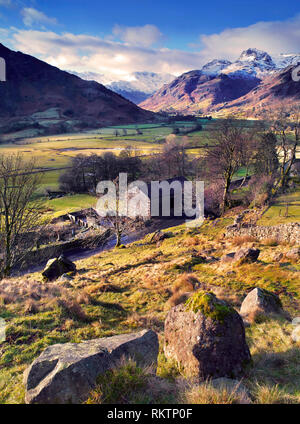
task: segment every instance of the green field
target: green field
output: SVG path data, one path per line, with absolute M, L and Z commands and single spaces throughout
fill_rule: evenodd
M 300 222 L 300 188 L 298 187 L 295 192 L 282 195 L 275 199 L 271 205 L 266 211 L 258 223 L 260 225 L 267 225 L 269 226 L 282 224 L 292 222 Z
M 76 195 L 70 195 L 60 198 L 49 200 L 45 200 L 43 203 L 46 213 L 49 217 L 54 218 L 78 210 L 78 209 L 95 208 L 97 200 L 96 197 L 88 194 L 78 194 Z
M 6 143 L 0 145 L 0 152 L 5 154 L 20 153 L 26 159 L 36 158 L 37 166 L 45 170 L 52 170 L 43 174 L 41 188 L 50 188 L 54 189 L 58 188 L 58 180 L 59 176 L 65 167 L 69 166 L 71 158 L 79 154 L 87 155 L 94 154 L 100 155 L 106 152 L 112 152 L 118 155 L 125 147 L 130 146 L 136 150 L 137 154 L 142 156 L 161 151 L 161 141 L 167 136 L 171 134 L 175 126 L 181 128 L 195 125 L 191 122 L 185 122 L 179 121 L 171 125 L 163 124 L 144 124 L 138 125 L 116 126 L 90 131 L 83 133 L 58 135 L 29 138 L 20 140 L 16 143 Z M 187 139 L 191 146 L 205 144 L 207 141 L 208 131 L 213 124 L 209 120 L 201 123 L 204 127 L 204 131 L 192 133 L 187 135 Z M 138 134 L 137 128 L 142 133 Z M 115 134 L 117 130 L 119 135 Z

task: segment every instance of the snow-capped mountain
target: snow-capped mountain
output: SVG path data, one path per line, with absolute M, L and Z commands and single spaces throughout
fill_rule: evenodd
M 232 104 L 234 108 L 239 108 L 239 99 L 243 99 L 241 104 L 248 104 L 255 109 L 255 102 L 262 103 L 263 97 L 275 105 L 274 93 L 280 93 L 281 99 L 286 98 L 292 102 L 299 98 L 299 83 L 295 89 L 292 82 L 287 93 L 280 87 L 283 79 L 287 88 L 286 79 L 290 78 L 291 72 L 290 65 L 296 66 L 300 60 L 300 54 L 283 54 L 273 58 L 266 52 L 251 48 L 242 52 L 239 58 L 234 62 L 223 60 L 214 60 L 204 65 L 201 69 L 187 72 L 175 78 L 171 83 L 166 85 L 149 98 L 139 104 L 142 108 L 156 112 L 162 111 L 175 110 L 181 113 L 209 113 L 226 109 Z M 256 91 L 262 94 L 260 98 L 256 95 Z M 268 88 L 272 82 L 272 91 Z
M 238 60 L 226 67 L 221 72 L 232 77 L 240 77 L 242 76 L 252 78 L 257 78 L 261 79 L 267 75 L 268 75 L 276 70 L 276 66 L 271 56 L 266 52 L 255 49 L 250 49 L 243 51 Z
M 121 95 L 136 104 L 140 103 L 149 97 L 164 85 L 172 81 L 176 77 L 173 75 L 165 73 L 141 72 L 135 72 L 126 76 L 126 79 L 120 80 L 116 80 L 116 77 L 110 74 L 103 74 L 92 72 L 87 72 L 83 73 L 71 72 L 85 80 L 94 80 L 104 85 L 111 90 Z
M 214 59 L 216 60 L 211 61 L 202 67 L 201 72 L 207 75 L 209 75 L 214 76 L 220 74 L 221 71 L 232 65 L 232 62 L 231 62 L 227 60 L 220 60 Z
M 289 66 L 298 64 L 299 62 L 300 64 L 300 53 L 296 54 L 282 54 L 273 57 L 273 60 L 276 65 L 277 68 L 279 69 L 283 69 Z
M 209 75 L 217 75 L 224 74 L 229 76 L 232 78 L 238 77 L 255 78 L 262 79 L 291 65 L 294 65 L 300 62 L 300 54 L 283 54 L 272 57 L 266 52 L 253 48 L 251 48 L 244 51 L 236 61 L 232 63 L 225 60 L 214 60 L 210 62 L 202 67 L 202 72 Z
M 149 97 L 158 90 L 165 84 L 169 83 L 174 79 L 174 75 L 149 72 L 135 72 L 130 75 L 131 77 L 129 81 L 116 81 L 111 83 L 106 87 L 116 92 L 126 98 L 137 104 L 143 101 Z

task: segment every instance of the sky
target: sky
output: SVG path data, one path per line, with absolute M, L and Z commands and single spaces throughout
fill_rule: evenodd
M 200 68 L 207 62 L 214 59 L 236 60 L 243 50 L 251 47 L 266 51 L 271 55 L 300 52 L 300 0 L 218 0 L 210 1 L 190 0 L 186 1 L 168 0 L 0 0 L 0 42 L 8 47 L 34 56 L 62 69 L 80 72 L 91 72 L 110 75 L 115 79 L 130 80 L 132 72 L 141 71 L 177 74 Z

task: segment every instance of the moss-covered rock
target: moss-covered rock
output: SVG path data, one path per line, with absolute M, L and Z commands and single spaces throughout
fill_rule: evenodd
M 234 309 L 228 304 L 224 302 L 219 300 L 214 294 L 210 292 L 198 291 L 191 297 L 186 301 L 185 306 L 187 311 L 191 311 L 195 313 L 201 313 L 207 317 L 217 321 L 224 322 L 224 320 L 228 315 L 236 313 Z
M 176 361 L 187 376 L 204 380 L 211 377 L 215 378 L 222 377 L 235 378 L 243 375 L 246 367 L 251 361 L 249 349 L 246 343 L 244 325 L 241 317 L 229 304 L 219 299 L 212 292 L 198 291 L 184 303 L 171 309 L 165 321 L 165 343 L 164 350 L 166 357 Z

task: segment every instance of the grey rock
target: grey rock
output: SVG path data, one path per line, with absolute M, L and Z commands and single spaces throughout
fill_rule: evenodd
M 90 392 L 95 386 L 97 377 L 113 367 L 117 366 L 120 360 L 132 358 L 139 365 L 157 365 L 158 346 L 158 335 L 151 330 L 144 330 L 137 333 L 125 334 L 116 336 L 85 341 L 78 344 L 74 343 L 58 344 L 50 346 L 38 357 L 24 373 L 24 382 L 26 390 L 25 403 L 42 404 L 77 404 L 86 400 Z
M 234 262 L 247 263 L 252 263 L 256 261 L 257 261 L 258 257 L 259 257 L 260 251 L 259 249 L 243 248 L 241 248 L 235 253 L 234 258 Z
M 61 276 L 68 273 L 76 273 L 76 265 L 71 261 L 64 256 L 62 255 L 58 258 L 50 259 L 47 263 L 43 272 L 42 271 L 42 275 L 46 281 L 51 281 L 58 279 Z
M 230 254 L 226 254 L 221 257 L 221 262 L 224 263 L 229 263 L 233 261 L 235 254 L 236 253 L 228 253 Z
M 262 319 L 269 315 L 280 315 L 286 318 L 288 317 L 284 310 L 283 310 L 281 302 L 279 298 L 276 294 L 260 288 L 254 288 L 246 297 L 243 302 L 241 306 L 240 313 L 243 319 L 247 322 L 254 322 L 258 319 Z
M 184 371 L 187 376 L 202 381 L 208 378 L 227 377 L 236 378 L 244 374 L 246 365 L 250 363 L 251 357 L 249 349 L 246 343 L 244 325 L 241 317 L 230 305 L 219 299 L 212 293 L 197 292 L 188 300 L 187 304 L 181 304 L 171 309 L 167 316 L 165 323 L 165 341 L 164 350 L 166 357 L 176 361 Z M 205 308 L 200 307 L 195 309 L 192 305 L 203 305 L 204 300 Z

